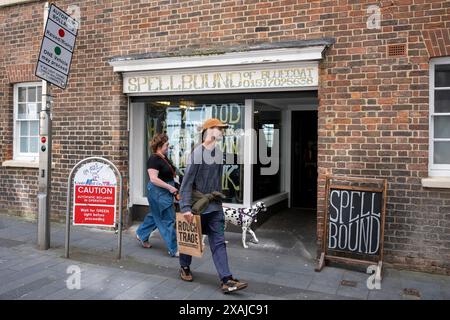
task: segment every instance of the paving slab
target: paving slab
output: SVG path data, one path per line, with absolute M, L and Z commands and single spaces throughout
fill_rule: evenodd
M 215 267 L 208 246 L 202 258 L 194 258 L 191 266 L 194 276 L 194 283 L 183 282 L 179 277 L 179 260 L 168 256 L 164 243 L 158 233 L 153 233 L 150 239 L 154 247 L 145 250 L 136 243 L 132 229 L 123 233 L 122 259 L 117 261 L 117 234 L 100 230 L 78 227 L 72 229 L 70 259 L 64 258 L 64 224 L 52 223 L 51 249 L 44 251 L 38 250 L 35 243 L 29 240 L 35 237 L 37 223 L 0 215 L 0 299 L 37 300 L 69 299 L 73 300 L 90 299 L 213 300 L 239 301 L 256 299 L 261 300 L 290 299 L 299 300 L 321 299 L 325 300 L 384 299 L 415 299 L 403 293 L 404 288 L 416 289 L 420 294 L 419 299 L 450 299 L 450 277 L 385 268 L 380 290 L 368 290 L 366 281 L 370 275 L 362 272 L 327 266 L 320 272 L 314 272 L 315 261 L 301 250 L 310 250 L 311 243 L 294 234 L 289 234 L 285 240 L 275 230 L 263 229 L 257 231 L 260 244 L 249 243 L 249 249 L 242 248 L 240 233 L 226 232 L 227 246 L 231 271 L 238 279 L 249 282 L 249 287 L 231 295 L 224 295 L 221 291 Z M 81 289 L 68 290 L 66 280 L 71 276 L 67 269 L 75 265 L 81 269 Z

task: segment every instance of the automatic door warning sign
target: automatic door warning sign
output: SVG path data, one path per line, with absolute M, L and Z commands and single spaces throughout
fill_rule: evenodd
M 73 225 L 94 225 L 115 227 L 116 217 L 116 205 L 117 181 L 113 171 L 107 164 L 95 161 L 84 164 L 77 172 L 74 179 L 74 197 L 73 201 L 74 205 L 73 214 Z
M 115 226 L 115 211 L 116 187 L 115 187 L 80 185 L 75 185 L 74 224 L 83 225 L 90 225 Z

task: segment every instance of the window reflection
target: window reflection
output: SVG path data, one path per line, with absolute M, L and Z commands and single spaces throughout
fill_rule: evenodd
M 265 153 L 268 157 L 272 157 L 272 151 L 275 143 L 279 143 L 278 141 L 274 141 L 274 132 L 281 129 L 281 111 L 276 108 L 262 104 L 255 104 L 254 119 L 254 127 L 257 132 L 257 150 L 258 154 Z M 275 175 L 265 175 L 261 174 L 261 168 L 266 167 L 270 167 L 270 163 L 266 165 L 263 165 L 259 156 L 256 163 L 253 167 L 253 201 L 256 201 L 266 197 L 281 192 L 280 169 Z M 260 150 L 260 146 L 261 146 L 267 150 Z M 260 141 L 260 139 L 264 139 L 264 141 Z
M 169 138 L 169 149 L 168 156 L 178 169 L 181 180 L 184 173 L 189 155 L 195 146 L 201 142 L 201 127 L 204 121 L 209 118 L 217 118 L 229 125 L 225 132 L 224 138 L 219 145 L 224 154 L 224 158 L 228 160 L 223 169 L 222 184 L 223 192 L 227 197 L 223 202 L 234 203 L 243 203 L 243 191 L 244 165 L 238 163 L 239 147 L 244 141 L 241 133 L 244 128 L 244 101 L 231 101 L 205 97 L 195 99 L 186 99 L 176 98 L 164 100 L 160 99 L 146 102 L 146 143 L 145 147 L 147 159 L 151 154 L 149 143 L 156 133 L 165 132 Z M 145 171 L 144 191 L 148 180 L 148 176 Z

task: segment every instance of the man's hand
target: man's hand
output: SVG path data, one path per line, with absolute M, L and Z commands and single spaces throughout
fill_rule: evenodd
M 194 218 L 193 214 L 191 214 L 193 213 L 189 211 L 184 213 L 183 212 L 183 216 L 185 220 L 189 223 L 193 223 L 192 222 Z

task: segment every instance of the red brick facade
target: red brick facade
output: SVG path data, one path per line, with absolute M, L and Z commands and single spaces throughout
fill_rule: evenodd
M 420 179 L 428 176 L 429 58 L 450 56 L 450 1 L 424 0 L 360 1 L 347 0 L 319 1 L 285 0 L 281 1 L 242 0 L 228 1 L 207 0 L 189 1 L 105 1 L 55 1 L 64 10 L 70 4 L 80 5 L 82 18 L 68 88 L 64 91 L 54 88 L 55 102 L 53 109 L 53 157 L 54 161 L 52 210 L 55 219 L 64 217 L 67 175 L 75 163 L 86 156 L 99 155 L 111 159 L 122 172 L 127 186 L 128 162 L 127 101 L 122 92 L 121 75 L 113 73 L 108 61 L 111 57 L 150 52 L 176 52 L 183 49 L 210 49 L 270 42 L 315 39 L 327 37 L 336 39 L 320 64 L 319 93 L 319 138 L 318 239 L 322 237 L 324 201 L 324 176 L 329 173 L 388 179 L 388 199 L 385 234 L 385 260 L 390 264 L 411 269 L 450 274 L 450 189 L 423 189 Z M 13 115 L 12 84 L 19 81 L 32 81 L 41 39 L 43 2 L 34 2 L 29 4 L 0 8 L 0 104 L 3 111 L 0 116 L 1 162 L 12 159 L 12 135 Z M 0 209 L 18 213 L 35 213 L 37 170 L 0 167 Z M 368 29 L 366 24 L 370 14 L 366 11 L 369 5 L 381 5 L 381 29 Z M 406 56 L 388 57 L 388 45 L 406 44 Z

